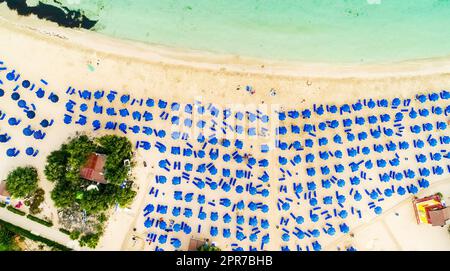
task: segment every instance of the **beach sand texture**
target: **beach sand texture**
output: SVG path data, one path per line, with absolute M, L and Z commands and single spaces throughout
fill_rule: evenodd
M 335 132 L 345 133 L 342 125 L 336 130 L 326 130 L 319 135 L 328 137 L 329 145 L 320 148 L 316 142 L 312 148 L 301 153 L 302 163 L 295 166 L 291 164 L 280 166 L 279 155 L 291 159 L 296 155 L 295 151 L 274 149 L 275 128 L 279 126 L 302 125 L 302 119 L 287 119 L 278 123 L 278 111 L 313 109 L 313 104 L 354 104 L 360 99 L 411 99 L 411 106 L 420 107 L 420 102 L 413 99 L 417 93 L 438 92 L 448 87 L 450 76 L 448 59 L 394 64 L 390 66 L 349 66 L 345 67 L 267 62 L 230 56 L 202 55 L 198 52 L 184 52 L 117 41 L 92 33 L 57 28 L 53 25 L 28 18 L 14 18 L 15 25 L 3 18 L 0 22 L 0 60 L 10 69 L 14 69 L 23 76 L 59 96 L 61 102 L 53 104 L 46 99 L 39 99 L 31 92 L 19 90 L 26 100 L 35 104 L 38 118 L 55 119 L 55 124 L 47 129 L 45 141 L 35 140 L 22 134 L 22 128 L 37 124 L 23 117 L 19 129 L 9 126 L 3 119 L 0 132 L 7 132 L 14 140 L 0 146 L 2 157 L 0 167 L 0 179 L 4 179 L 10 170 L 21 165 L 34 165 L 42 174 L 45 163 L 45 157 L 76 132 L 82 132 L 96 136 L 113 132 L 102 129 L 94 132 L 90 123 L 96 118 L 103 124 L 109 121 L 122 121 L 119 116 L 98 115 L 92 112 L 94 100 L 88 101 L 65 93 L 69 86 L 79 90 L 116 90 L 119 96 L 129 94 L 133 97 L 167 101 L 169 110 L 172 102 L 177 102 L 182 106 L 200 101 L 206 106 L 211 103 L 218 108 L 231 108 L 242 111 L 265 110 L 271 121 L 265 124 L 258 119 L 256 129 L 267 128 L 267 136 L 243 137 L 244 146 L 239 154 L 248 153 L 257 160 L 268 159 L 269 168 L 253 166 L 250 179 L 238 179 L 238 183 L 260 185 L 271 193 L 267 196 L 234 193 L 234 187 L 228 194 L 221 190 L 199 189 L 183 180 L 181 185 L 171 185 L 172 177 L 181 175 L 180 171 L 166 171 L 158 166 L 161 160 L 192 162 L 195 168 L 209 159 L 208 151 L 204 160 L 170 154 L 171 146 L 187 147 L 184 142 L 170 138 L 173 127 L 160 117 L 161 110 L 155 105 L 150 126 L 158 130 L 167 129 L 167 135 L 163 138 L 127 132 L 131 142 L 150 141 L 152 146 L 150 150 L 136 149 L 137 166 L 134 172 L 138 195 L 130 208 L 116 211 L 109 222 L 104 236 L 98 248 L 102 250 L 153 250 L 157 247 L 169 250 L 174 249 L 169 238 L 179 238 L 182 242 L 181 249 L 187 249 L 190 237 L 210 239 L 223 249 L 228 250 L 235 248 L 234 243 L 247 250 L 251 246 L 260 250 L 262 236 L 270 233 L 270 242 L 263 248 L 267 250 L 279 250 L 287 244 L 294 251 L 298 243 L 303 250 L 312 248 L 313 241 L 318 241 L 323 248 L 334 249 L 330 246 L 336 239 L 345 235 L 339 232 L 338 224 L 345 222 L 351 229 L 368 222 L 377 217 L 367 204 L 370 200 L 364 193 L 364 189 L 387 188 L 394 183 L 379 183 L 378 174 L 387 170 L 375 167 L 365 172 L 372 181 L 362 181 L 358 188 L 365 198 L 360 202 L 353 201 L 350 191 L 349 177 L 354 176 L 347 165 L 355 160 L 347 156 L 345 148 L 354 147 L 361 143 L 357 140 L 340 148 L 344 155 L 341 159 L 320 160 L 317 153 L 321 151 L 335 150 L 339 147 L 331 142 Z M 319 207 L 323 196 L 334 195 L 334 190 L 347 197 L 346 207 L 362 210 L 363 218 L 349 214 L 346 219 L 333 218 L 336 235 L 330 237 L 322 231 L 328 221 L 312 222 L 309 217 L 310 207 L 307 200 L 301 200 L 301 205 L 291 202 L 289 211 L 278 211 L 278 198 L 293 197 L 292 183 L 302 183 L 305 192 L 309 181 L 316 181 Z M 146 229 L 143 209 L 150 203 L 169 205 L 167 215 L 149 214 L 157 220 L 162 216 L 168 224 L 173 206 L 180 206 L 182 211 L 176 222 L 186 222 L 192 226 L 192 233 L 171 232 L 165 244 L 145 242 L 148 233 L 164 235 L 165 231 L 153 227 Z M 305 170 L 311 166 L 303 161 L 308 152 L 316 153 L 315 168 L 318 173 L 322 165 L 331 167 L 338 162 L 345 165 L 346 169 L 340 176 L 348 183 L 341 189 L 323 189 L 320 177 L 308 177 Z M 321 233 L 319 237 L 299 240 L 291 234 L 290 241 L 282 241 L 283 229 L 279 224 L 282 217 L 289 218 L 291 212 L 304 217 L 305 221 L 300 227 L 305 231 L 317 228 Z M 410 142 L 410 150 L 402 152 L 401 169 L 418 169 L 409 126 L 417 122 L 405 117 L 406 136 L 392 139 L 396 142 L 403 140 Z M 8 97 L 16 84 L 4 79 L 4 71 L 2 77 L 6 93 L 0 108 L 10 116 L 23 116 L 23 111 Z M 226 149 L 218 144 L 212 148 L 219 149 L 220 157 L 213 163 L 221 174 L 222 168 L 242 169 L 246 163 L 222 162 L 222 153 L 232 154 L 237 149 L 232 146 Z M 248 205 L 251 201 L 264 203 L 270 208 L 267 213 L 246 209 L 233 213 L 230 208 L 241 199 Z M 271 226 L 258 233 L 258 242 L 251 242 L 248 236 L 253 232 L 247 221 L 257 215 L 258 225 L 265 218 Z M 197 194 L 205 194 L 206 202 L 215 200 L 216 206 L 203 205 L 208 217 L 204 222 L 198 218 Z M 76 102 L 72 125 L 64 125 L 63 118 L 67 111 L 65 105 L 70 98 Z M 239 214 L 245 217 L 242 231 L 248 237 L 243 241 L 236 241 L 236 219 Z M 386 210 L 392 208 L 406 198 L 395 195 L 379 204 Z M 176 201 L 173 196 L 175 191 L 195 193 L 192 202 Z M 289 133 L 279 138 L 286 142 L 303 141 L 309 136 Z M 391 113 L 388 109 L 376 107 L 370 111 L 362 111 L 361 117 Z M 363 145 L 387 144 L 391 139 L 382 135 L 377 141 L 369 136 Z M 52 203 L 49 195 L 53 185 L 40 175 L 42 187 L 46 190 L 46 204 Z M 374 162 L 378 159 L 394 159 L 393 153 L 376 153 L 372 151 L 370 157 Z M 2 155 L 13 146 L 23 152 L 16 158 L 7 158 Z M 38 147 L 40 154 L 36 157 L 25 156 L 24 149 L 30 146 Z M 432 183 L 449 177 L 448 169 L 444 168 L 443 176 L 432 175 L 426 179 Z M 306 122 L 317 125 L 331 116 L 324 113 L 321 117 L 314 116 Z M 434 124 L 437 120 L 448 122 L 448 116 L 430 115 L 427 121 Z M 75 124 L 79 114 L 85 115 L 89 122 L 84 126 Z M 432 162 L 426 167 L 448 165 L 447 158 Z M 260 146 L 267 143 L 273 148 L 269 153 L 260 153 Z M 233 204 L 229 208 L 219 204 L 220 198 L 228 198 Z M 167 146 L 167 151 L 161 154 L 155 146 L 157 141 Z M 217 237 L 210 237 L 210 224 L 220 229 Z M 266 170 L 271 180 L 265 183 L 257 179 Z M 190 141 L 194 150 L 201 150 L 204 143 L 198 143 L 195 139 Z M 374 127 L 363 125 L 352 130 L 356 134 Z M 167 183 L 156 184 L 155 176 L 167 176 Z M 212 211 L 218 211 L 218 222 L 210 222 L 209 218 Z M 224 228 L 231 228 L 232 238 L 221 237 Z M 448 134 L 448 130 L 432 132 L 435 139 Z M 183 217 L 184 208 L 192 208 L 193 216 L 189 218 Z M 432 105 L 447 107 L 449 101 L 441 99 Z M 81 113 L 78 108 L 81 103 L 86 103 L 90 109 Z M 227 213 L 231 215 L 231 224 L 224 223 L 222 217 Z M 281 185 L 290 186 L 286 196 L 279 191 Z M 124 105 L 117 99 L 110 105 L 118 109 Z M 138 123 L 129 116 L 126 120 L 129 127 Z M 280 167 L 293 172 L 292 178 L 280 171 Z M 149 195 L 151 187 L 159 190 L 159 196 Z M 293 233 L 295 221 L 290 217 L 289 232 Z M 427 145 L 422 151 L 427 155 L 433 148 Z M 246 129 L 255 124 L 241 121 Z M 202 233 L 197 233 L 197 224 L 202 224 Z M 332 115 L 341 122 L 346 116 Z M 38 83 L 42 79 L 48 82 L 48 87 Z M 404 184 L 416 183 L 418 176 Z M 180 115 L 180 122 L 189 115 L 185 113 Z M 211 122 L 214 118 L 208 115 L 204 121 Z M 130 238 L 135 235 L 141 238 L 134 242 Z M 256 92 L 245 91 L 248 85 Z M 334 202 L 329 211 L 338 206 Z M 271 95 L 272 88 L 277 94 Z M 103 97 L 102 105 L 107 106 Z M 123 134 L 117 130 L 113 133 Z

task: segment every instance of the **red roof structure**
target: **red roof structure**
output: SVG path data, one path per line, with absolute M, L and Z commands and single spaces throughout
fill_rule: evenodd
M 80 176 L 84 179 L 92 181 L 103 184 L 107 184 L 108 183 L 104 176 L 104 168 L 106 161 L 107 156 L 102 154 L 92 153 L 88 158 L 86 163 L 80 172 Z
M 418 225 L 419 224 L 430 224 L 434 226 L 442 226 L 446 224 L 446 221 L 450 219 L 450 207 L 445 206 L 441 199 L 440 195 L 437 194 L 430 196 L 419 199 L 418 197 L 413 200 L 413 204 Z

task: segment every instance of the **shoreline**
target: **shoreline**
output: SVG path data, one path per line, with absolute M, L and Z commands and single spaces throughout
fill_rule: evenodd
M 361 78 L 408 77 L 445 73 L 450 73 L 450 57 L 413 60 L 389 63 L 367 64 L 350 63 L 352 64 L 337 64 L 313 63 L 294 61 L 281 61 L 233 55 L 220 54 L 211 52 L 172 47 L 116 38 L 85 29 L 73 29 L 61 27 L 54 23 L 39 19 L 32 15 L 26 17 L 15 14 L 5 7 L 0 7 L 0 21 L 5 22 L 8 27 L 21 32 L 28 31 L 35 35 L 43 35 L 48 39 L 59 40 L 65 42 L 65 46 L 77 47 L 123 58 L 131 59 L 135 62 L 139 62 L 182 67 L 187 67 L 215 72 L 225 72 L 231 74 L 241 73 L 266 76 L 300 78 L 304 77 L 317 78 Z

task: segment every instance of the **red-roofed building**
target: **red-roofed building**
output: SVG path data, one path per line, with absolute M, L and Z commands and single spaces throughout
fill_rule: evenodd
M 445 206 L 445 204 L 442 200 L 440 195 L 437 194 L 430 196 L 419 199 L 418 197 L 413 200 L 413 204 L 418 225 L 419 224 L 430 224 L 434 226 L 443 226 L 447 223 L 445 222 L 450 219 L 450 207 Z
M 91 181 L 98 182 L 96 183 L 106 184 L 108 183 L 104 176 L 104 169 L 106 161 L 107 156 L 102 154 L 92 153 L 88 158 L 86 163 L 80 172 L 80 176 L 84 179 Z

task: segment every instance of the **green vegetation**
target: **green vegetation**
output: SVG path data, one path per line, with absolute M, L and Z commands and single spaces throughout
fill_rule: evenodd
M 39 188 L 35 191 L 34 192 L 29 198 L 24 201 L 24 204 L 29 207 L 29 210 L 31 214 L 37 214 L 41 212 L 41 210 L 39 207 L 45 199 L 44 196 L 45 192 L 44 190 Z
M 70 235 L 72 233 L 70 231 L 63 228 L 59 228 L 59 231 L 67 235 Z
M 132 181 L 130 181 L 130 173 L 133 166 L 132 159 L 132 143 L 125 137 L 121 137 L 113 135 L 109 135 L 98 138 L 92 139 L 85 135 L 80 135 L 70 140 L 59 149 L 51 153 L 47 158 L 47 163 L 44 172 L 48 180 L 55 182 L 55 187 L 51 193 L 51 197 L 54 202 L 56 207 L 68 210 L 80 210 L 77 212 L 84 212 L 87 217 L 97 216 L 99 224 L 89 230 L 82 230 L 85 232 L 74 231 L 70 232 L 70 237 L 74 240 L 79 239 L 80 245 L 94 248 L 97 244 L 103 231 L 103 225 L 107 218 L 103 212 L 107 211 L 117 203 L 122 207 L 128 206 L 136 196 L 136 192 L 132 188 Z M 106 155 L 104 174 L 107 184 L 101 184 L 80 178 L 80 171 L 87 161 L 89 155 L 93 152 Z M 96 185 L 95 189 L 87 189 L 91 185 Z
M 2 225 L 0 225 L 0 251 L 15 251 L 20 250 L 15 241 L 16 234 L 12 231 Z
M 98 151 L 103 154 L 107 154 L 107 158 L 105 166 L 105 178 L 111 183 L 120 186 L 124 180 L 128 179 L 131 166 L 129 165 L 125 165 L 126 160 L 130 161 L 132 157 L 132 145 L 130 141 L 125 137 L 119 137 L 112 135 L 108 135 L 102 137 L 97 140 L 97 142 L 100 148 Z
M 0 202 L 0 206 L 1 208 L 5 208 L 6 207 L 6 203 L 2 202 Z
M 27 217 L 29 219 L 36 222 L 48 227 L 52 227 L 53 225 L 53 223 L 52 222 L 41 219 L 30 214 L 28 214 Z
M 129 179 L 129 175 L 132 165 L 124 161 L 130 160 L 132 155 L 132 144 L 124 137 L 109 135 L 93 140 L 84 135 L 71 139 L 67 144 L 62 145 L 61 149 L 51 153 L 47 158 L 47 164 L 44 172 L 48 180 L 56 182 L 55 188 L 52 190 L 51 196 L 57 207 L 62 208 L 69 207 L 74 204 L 78 204 L 80 208 L 88 213 L 98 213 L 107 210 L 117 202 L 122 207 L 126 206 L 131 203 L 136 194 L 131 187 L 132 182 L 127 182 L 124 187 L 120 187 L 123 182 Z M 88 156 L 93 152 L 101 153 L 107 155 L 105 167 L 105 177 L 108 181 L 108 184 L 98 184 L 98 189 L 95 189 L 87 191 L 87 187 L 93 184 L 93 182 L 80 178 L 80 169 L 86 163 Z
M 80 236 L 81 235 L 80 231 L 75 230 L 76 231 L 72 231 L 70 234 L 70 238 L 73 240 L 77 240 Z
M 13 207 L 10 205 L 6 207 L 8 210 L 14 213 L 19 215 L 24 216 L 26 213 Z
M 19 167 L 14 170 L 8 174 L 6 181 L 6 188 L 13 197 L 19 198 L 23 198 L 34 192 L 38 187 L 38 177 L 37 170 L 32 167 Z
M 221 251 L 221 249 L 213 245 L 207 244 L 209 243 L 204 243 L 204 244 L 198 247 L 197 250 L 200 251 Z
M 79 243 L 81 247 L 87 246 L 87 247 L 91 248 L 95 248 L 97 245 L 99 241 L 101 234 L 99 233 L 90 233 L 85 235 L 84 235 L 80 238 Z
M 0 227 L 5 228 L 10 231 L 18 235 L 22 236 L 31 240 L 40 242 L 45 244 L 53 248 L 58 250 L 67 251 L 71 250 L 71 249 L 64 246 L 51 240 L 45 238 L 34 234 L 29 231 L 12 224 L 0 219 Z

